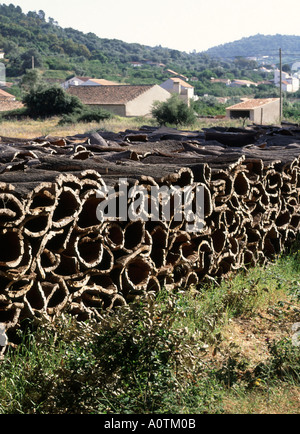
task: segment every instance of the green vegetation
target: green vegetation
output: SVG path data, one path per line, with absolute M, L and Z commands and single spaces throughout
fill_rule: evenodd
M 265 74 L 256 70 L 258 65 L 254 62 L 243 58 L 231 59 L 224 58 L 217 61 L 205 53 L 188 53 L 162 47 L 150 47 L 139 44 L 129 44 L 119 40 L 99 38 L 93 33 L 86 34 L 70 28 L 62 29 L 52 17 L 46 21 L 44 11 L 23 13 L 21 8 L 13 5 L 0 4 L 0 46 L 5 52 L 6 73 L 9 81 L 22 77 L 32 66 L 32 57 L 36 69 L 40 71 L 42 80 L 48 82 L 53 79 L 64 80 L 73 75 L 97 77 L 102 77 L 124 83 L 135 84 L 159 84 L 171 77 L 168 68 L 195 80 L 193 84 L 198 95 L 232 96 L 241 95 L 248 95 L 260 90 L 246 88 L 231 88 L 222 83 L 212 83 L 210 78 L 236 78 L 260 81 L 270 78 Z M 134 67 L 130 62 L 140 62 L 141 67 Z
M 229 106 L 235 104 L 234 99 L 230 99 L 226 104 L 222 103 L 220 103 L 216 97 L 212 96 L 205 96 L 192 103 L 192 107 L 199 115 L 204 116 L 211 116 L 226 115 L 226 106 Z
M 84 414 L 138 414 L 151 413 L 155 414 L 282 413 L 299 413 L 300 347 L 293 345 L 291 325 L 299 320 L 300 286 L 300 253 L 296 250 L 279 258 L 265 267 L 257 267 L 223 280 L 219 286 L 208 285 L 175 293 L 164 291 L 157 295 L 151 293 L 129 306 L 121 307 L 114 312 L 102 312 L 101 320 L 79 323 L 67 315 L 58 319 L 52 324 L 42 321 L 38 325 L 29 323 L 23 332 L 19 332 L 20 343 L 17 348 L 11 348 L 0 365 L 0 414 L 7 414 Z
M 114 116 L 109 112 L 105 110 L 101 109 L 93 109 L 85 108 L 81 110 L 73 112 L 72 114 L 66 114 L 62 116 L 58 123 L 59 126 L 69 124 L 86 123 L 90 123 L 95 122 L 99 123 L 105 120 L 112 119 Z
M 300 100 L 294 101 L 295 102 L 291 102 L 288 100 L 284 100 L 283 109 L 284 118 L 299 122 L 300 116 Z
M 110 112 L 100 109 L 92 109 L 82 104 L 78 98 L 69 94 L 59 86 L 44 86 L 41 82 L 34 80 L 28 81 L 24 79 L 23 83 L 28 89 L 23 98 L 24 108 L 14 110 L 0 113 L 0 122 L 4 120 L 17 120 L 29 118 L 34 119 L 41 119 L 50 118 L 54 116 L 59 116 L 60 118 L 58 125 L 81 123 L 88 123 L 95 122 L 100 123 L 101 121 L 113 118 L 113 116 Z
M 284 60 L 284 70 L 289 71 L 293 60 L 297 60 L 299 36 L 266 36 L 258 35 L 208 50 L 204 53 L 192 52 L 188 53 L 159 46 L 150 47 L 139 44 L 130 44 L 119 40 L 100 38 L 92 33 L 85 34 L 71 28 L 62 29 L 52 17 L 46 20 L 44 11 L 23 13 L 19 6 L 0 4 L 0 47 L 5 53 L 4 63 L 6 68 L 7 80 L 13 82 L 13 86 L 8 90 L 21 101 L 32 90 L 41 86 L 50 87 L 55 83 L 61 82 L 76 75 L 102 78 L 128 84 L 159 84 L 171 77 L 169 70 L 173 70 L 187 78 L 195 88 L 195 92 L 200 98 L 192 107 L 201 116 L 224 115 L 226 106 L 215 100 L 212 104 L 213 97 L 226 97 L 231 99 L 225 104 L 230 106 L 234 99 L 239 97 L 258 98 L 279 97 L 279 89 L 267 82 L 273 79 L 273 73 L 260 70 L 258 62 L 243 56 L 263 54 L 272 56 L 263 61 L 271 63 L 265 67 L 272 69 L 271 64 L 279 64 L 278 47 L 281 46 L 286 56 Z M 288 103 L 284 108 L 287 117 L 295 121 L 299 115 L 299 109 L 290 101 L 299 99 L 300 92 L 284 95 Z M 230 87 L 217 79 L 228 80 L 241 79 L 257 82 L 262 82 L 257 86 Z M 134 66 L 131 62 L 139 62 L 139 66 Z M 261 46 L 265 51 L 260 54 Z M 277 54 L 273 57 L 275 48 Z M 70 118 L 64 121 L 71 122 Z
M 23 100 L 27 108 L 27 112 L 30 117 L 47 117 L 57 115 L 71 114 L 71 113 L 83 111 L 83 105 L 78 98 L 65 92 L 60 86 L 50 86 L 52 87 L 45 88 L 41 87 L 37 89 L 31 89 L 28 94 L 26 94 Z
M 290 35 L 264 35 L 258 34 L 253 36 L 243 38 L 239 40 L 221 45 L 208 49 L 206 53 L 210 56 L 224 58 L 233 58 L 244 57 L 246 52 L 248 56 L 255 57 L 270 56 L 264 59 L 264 62 L 277 63 L 279 58 L 279 48 L 281 48 L 283 52 L 283 63 L 294 61 L 299 59 L 299 50 L 300 36 Z
M 173 94 L 167 101 L 163 102 L 156 102 L 152 110 L 152 114 L 157 121 L 161 125 L 171 124 L 178 125 L 190 125 L 194 123 L 196 119 L 193 109 L 189 107 L 184 101 L 180 99 L 179 95 Z

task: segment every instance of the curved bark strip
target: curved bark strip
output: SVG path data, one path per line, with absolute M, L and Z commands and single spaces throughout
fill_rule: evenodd
M 118 224 L 113 222 L 112 223 L 108 223 L 105 227 L 103 231 L 103 234 L 105 241 L 112 251 L 122 249 L 124 246 L 124 231 L 122 227 Z
M 57 205 L 58 199 L 58 185 L 51 183 L 43 183 L 37 186 L 29 195 L 26 205 L 26 211 L 25 209 L 26 214 L 33 215 L 38 215 L 42 212 L 47 212 L 49 213 L 55 209 Z
M 64 312 L 69 312 L 80 320 L 100 317 L 102 310 L 121 306 L 148 292 L 157 293 L 162 290 L 186 289 L 210 282 L 216 283 L 233 272 L 267 262 L 295 240 L 300 231 L 300 132 L 293 124 L 284 128 L 254 125 L 240 130 L 219 128 L 202 132 L 181 132 L 171 129 L 145 128 L 139 132 L 109 133 L 65 138 L 48 137 L 25 141 L 2 138 L 0 158 L 0 321 L 7 331 L 19 327 L 24 318 L 52 318 Z M 203 216 L 200 212 L 197 193 L 201 187 L 203 195 Z M 113 205 L 109 210 L 104 207 L 109 203 Z M 124 204 L 127 212 L 124 219 Z
M 77 236 L 75 243 L 75 251 L 78 258 L 81 266 L 84 269 L 94 268 L 98 266 L 101 262 L 103 257 L 103 242 L 102 238 L 99 234 L 91 232 L 86 235 L 81 235 Z
M 144 241 L 145 239 L 145 222 L 144 222 L 140 220 L 136 220 L 138 221 L 133 221 L 128 223 L 125 228 L 124 231 L 124 247 L 125 251 L 130 252 L 134 251 L 140 247 Z
M 101 198 L 97 197 L 97 191 L 93 190 L 88 190 L 81 198 L 81 204 L 78 208 L 78 212 L 76 212 L 76 216 L 74 218 L 76 222 L 76 230 L 79 232 L 83 232 L 94 229 L 100 231 L 101 227 L 101 224 L 97 217 L 97 209 L 98 205 L 102 202 Z
M 16 227 L 21 223 L 24 218 L 25 214 L 24 207 L 20 200 L 13 194 L 4 192 L 0 192 L 0 226 L 5 227 Z
M 11 229 L 3 229 L 0 233 L 0 247 L 1 245 L 0 254 L 0 267 L 4 269 L 10 269 L 18 267 L 22 261 L 24 253 L 24 239 L 22 234 L 16 227 Z
M 66 226 L 72 222 L 76 219 L 81 210 L 81 202 L 78 196 L 78 192 L 70 187 L 64 185 L 60 191 L 58 197 L 57 205 L 53 213 L 52 220 L 52 224 L 53 228 L 61 228 Z

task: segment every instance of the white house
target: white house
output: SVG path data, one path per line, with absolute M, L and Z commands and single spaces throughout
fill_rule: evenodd
M 283 80 L 282 83 L 282 91 L 291 93 L 292 91 L 293 93 L 293 88 L 292 83 L 289 82 L 285 80 Z
M 234 80 L 228 85 L 231 87 L 244 87 L 242 86 L 250 87 L 251 85 L 257 87 L 257 83 L 247 80 Z
M 290 83 L 291 83 L 292 87 L 292 92 L 295 92 L 299 90 L 300 84 L 299 78 L 295 76 L 293 76 L 290 78 L 286 80 Z
M 97 79 L 89 77 L 80 77 L 76 76 L 66 81 L 61 84 L 64 89 L 68 89 L 72 86 L 102 86 L 104 85 L 109 86 L 114 85 L 118 85 L 121 83 L 118 83 L 103 79 Z
M 175 78 L 170 78 L 161 84 L 160 87 L 161 87 L 166 90 L 172 94 L 178 94 L 182 100 L 184 100 L 189 106 L 190 102 L 190 99 L 194 99 L 195 95 L 194 94 L 194 87 L 180 78 L 174 77 Z
M 274 72 L 274 83 L 275 85 L 279 85 L 280 83 L 280 71 L 279 69 L 275 69 Z M 290 79 L 290 74 L 286 73 L 287 72 L 282 71 L 281 75 L 282 79 L 282 81 L 286 81 L 289 77 Z
M 5 54 L 1 49 L 0 52 L 0 59 L 4 59 Z
M 291 75 L 283 71 L 282 74 L 282 90 L 286 92 L 290 92 L 290 93 L 298 91 L 300 87 L 300 81 L 297 75 L 298 74 Z M 274 71 L 274 82 L 275 86 L 279 87 L 280 85 L 280 70 L 278 69 Z
M 61 86 L 65 89 L 67 89 L 72 86 L 80 86 L 84 84 L 84 83 L 90 79 L 90 77 L 81 77 L 75 76 L 70 79 L 65 81 L 66 82 L 61 83 Z

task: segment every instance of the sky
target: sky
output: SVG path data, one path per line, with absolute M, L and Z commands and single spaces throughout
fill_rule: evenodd
M 281 0 L 160 0 L 48 0 L 16 0 L 6 1 L 0 0 L 2 4 L 13 4 L 22 8 L 23 12 L 44 10 L 47 19 L 52 16 L 62 28 L 71 27 L 86 33 L 91 32 L 102 38 L 117 39 L 131 43 L 138 43 L 150 46 L 159 46 L 189 52 L 195 51 L 200 52 L 212 47 L 260 33 L 266 35 L 282 34 L 289 35 L 300 35 L 299 17 L 300 13 L 300 0 L 289 0 L 286 4 Z

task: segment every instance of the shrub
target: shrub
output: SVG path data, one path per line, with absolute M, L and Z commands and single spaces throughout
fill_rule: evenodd
M 104 110 L 99 109 L 97 110 L 84 109 L 81 111 L 79 111 L 71 114 L 63 115 L 58 124 L 58 125 L 73 124 L 81 122 L 83 123 L 96 122 L 100 122 L 106 119 L 110 119 L 114 116 L 111 113 Z
M 70 114 L 76 111 L 82 110 L 83 106 L 79 99 L 72 95 L 67 94 L 61 87 L 57 86 L 52 86 L 47 88 L 41 87 L 37 89 L 33 89 L 24 97 L 23 101 L 26 105 L 28 110 L 29 115 L 35 117 L 35 116 L 46 117 L 56 115 Z
M 79 116 L 77 120 L 79 122 L 91 122 L 96 121 L 94 122 L 99 122 L 103 120 L 112 118 L 112 114 L 110 112 L 100 109 L 96 110 L 89 110 L 85 111 L 81 114 Z
M 181 100 L 179 96 L 174 94 L 165 102 L 156 102 L 153 107 L 152 114 L 161 125 L 169 124 L 182 125 L 189 125 L 195 122 L 196 116 L 192 108 L 189 107 L 185 102 Z

